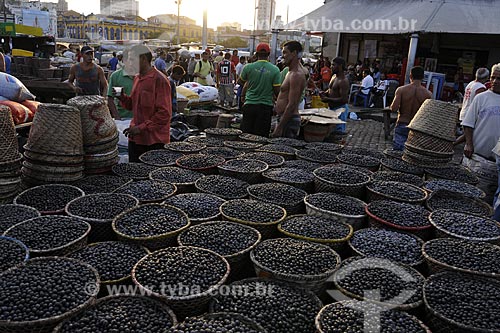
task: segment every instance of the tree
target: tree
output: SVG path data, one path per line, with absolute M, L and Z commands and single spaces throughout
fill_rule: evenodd
M 234 48 L 243 48 L 248 46 L 248 42 L 239 37 L 235 36 L 227 39 L 221 42 L 222 46 L 223 45 L 227 48 L 233 49 Z

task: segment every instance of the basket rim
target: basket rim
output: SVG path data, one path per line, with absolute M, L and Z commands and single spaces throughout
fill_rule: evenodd
M 420 246 L 420 249 L 424 244 L 425 242 L 419 237 L 409 232 L 403 231 L 399 231 L 385 230 L 387 231 L 404 234 L 409 236 L 415 238 L 417 242 Z M 425 258 L 422 255 L 421 259 L 413 263 L 405 263 L 392 259 L 384 258 L 390 260 L 391 260 L 397 263 L 401 263 L 409 266 L 412 267 L 418 266 L 424 263 Z M 350 238 L 348 242 L 350 248 L 356 253 L 361 256 L 366 257 L 367 257 L 367 255 L 361 251 L 360 251 L 358 247 L 354 246 L 352 243 L 352 237 Z M 366 228 L 358 230 L 354 233 L 366 230 L 374 229 L 378 229 L 379 228 L 368 227 L 370 228 Z
M 81 195 L 69 201 L 68 203 L 74 200 L 82 197 L 85 196 L 85 192 L 79 188 L 75 186 L 66 184 L 43 184 L 45 185 L 40 185 L 29 188 L 23 191 L 16 196 L 13 201 L 13 204 L 18 204 L 17 202 L 18 198 L 30 191 L 42 187 L 53 187 L 60 186 L 69 187 L 74 190 L 75 189 L 79 191 Z M 39 213 L 43 215 L 45 214 L 50 215 L 48 214 L 53 214 L 64 213 L 66 207 L 62 208 L 62 209 L 54 211 L 39 211 Z M 35 209 L 37 208 L 33 207 L 31 207 Z
M 25 253 L 24 260 L 23 260 L 24 262 L 28 260 L 30 257 L 30 253 L 29 249 L 24 243 L 17 239 L 8 236 L 0 235 L 0 240 L 5 240 L 16 243 L 18 245 L 23 249 Z M 1 270 L 0 272 L 1 274 Z
M 172 193 L 167 194 L 161 198 L 148 200 L 140 200 L 140 198 L 136 198 L 139 202 L 139 204 L 152 203 L 158 202 L 159 201 L 163 201 L 176 194 L 177 192 L 177 186 L 174 184 L 167 181 L 162 180 L 158 180 L 144 179 L 146 180 L 141 180 L 136 182 L 135 183 L 146 181 L 165 183 L 170 185 L 174 188 L 173 189 Z M 126 183 L 117 188 L 113 191 L 110 193 L 125 194 L 117 191 L 130 185 L 135 182 L 132 181 L 130 181 Z
M 329 214 L 344 218 L 353 219 L 358 219 L 365 218 L 367 215 L 365 211 L 365 214 L 357 215 L 351 215 L 343 214 L 332 211 L 327 210 L 315 206 L 309 202 L 308 203 L 308 199 L 312 196 L 323 193 L 328 193 L 326 192 L 318 192 L 316 193 L 308 194 L 304 199 L 305 206 L 315 210 L 316 210 L 322 213 Z M 360 199 L 350 196 L 345 196 L 350 199 L 363 204 L 363 210 L 367 205 L 367 203 Z
M 446 322 L 458 327 L 461 329 L 464 329 L 470 332 L 485 332 L 483 333 L 495 332 L 490 329 L 481 328 L 477 328 L 470 326 L 468 326 L 448 318 L 442 315 L 431 307 L 427 300 L 426 290 L 426 286 L 431 279 L 435 279 L 440 277 L 446 274 L 457 274 L 463 276 L 472 276 L 461 272 L 457 272 L 443 271 L 444 272 L 439 272 L 428 277 L 425 281 L 422 290 L 423 297 L 423 302 L 427 310 L 431 312 L 431 314 Z M 497 280 L 481 276 L 473 275 L 475 279 L 479 279 L 482 281 L 487 280 L 494 283 L 498 284 L 499 282 Z
M 239 135 L 239 139 L 244 140 L 242 141 L 254 142 L 266 144 L 268 144 L 270 139 L 265 137 L 243 132 L 243 133 Z M 255 137 L 259 137 L 264 138 L 260 141 L 250 140 L 249 135 L 251 135 Z
M 369 209 L 370 204 L 368 204 L 365 208 L 365 210 L 369 218 L 371 218 L 378 222 L 391 228 L 407 231 L 421 231 L 433 228 L 433 225 L 431 224 L 424 226 L 411 227 L 403 226 L 398 225 L 385 220 L 379 217 L 372 213 Z
M 267 272 L 269 272 L 275 276 L 280 279 L 284 279 L 288 281 L 289 278 L 299 280 L 306 280 L 311 281 L 322 280 L 331 276 L 338 268 L 342 260 L 339 254 L 335 250 L 328 246 L 318 243 L 308 243 L 313 246 L 317 246 L 327 250 L 332 253 L 336 260 L 336 264 L 334 268 L 329 269 L 328 271 L 318 274 L 287 274 L 276 271 L 271 269 L 266 266 L 262 265 L 255 257 L 255 247 L 250 253 L 250 258 L 253 264 L 258 268 Z M 261 242 L 260 244 L 269 243 L 281 239 L 304 242 L 304 240 L 300 240 L 293 238 L 276 238 L 272 239 L 268 239 Z
M 445 229 L 439 225 L 433 220 L 433 216 L 435 212 L 439 213 L 444 212 L 458 213 L 461 214 L 476 217 L 494 222 L 500 230 L 500 222 L 494 220 L 480 215 L 475 214 L 467 213 L 461 211 L 449 209 L 437 209 L 432 212 L 429 216 L 429 220 L 433 227 L 450 237 L 455 238 L 472 241 L 488 242 L 493 241 L 500 241 L 500 234 L 495 237 L 484 238 L 472 237 L 462 235 L 449 231 Z
M 465 187 L 472 187 L 480 193 L 480 196 L 471 196 L 467 195 L 462 192 L 455 191 L 449 190 L 448 191 L 460 193 L 460 194 L 471 197 L 480 199 L 484 199 L 486 197 L 486 193 L 481 189 L 474 185 L 464 182 L 455 180 L 443 179 L 432 179 L 434 180 L 430 180 L 424 181 L 424 185 L 423 187 L 429 194 L 435 191 L 436 190 L 431 190 L 426 187 L 430 184 L 429 183 L 441 181 L 445 181 L 462 185 Z
M 175 165 L 181 168 L 197 171 L 207 171 L 211 169 L 213 169 L 225 163 L 226 161 L 227 160 L 223 157 L 218 155 L 210 155 L 215 158 L 219 160 L 219 161 L 212 165 L 207 166 L 198 168 L 194 168 L 190 167 L 182 166 L 180 162 L 181 160 L 188 159 L 194 156 L 211 156 L 208 154 L 189 154 L 181 157 L 176 160 Z
M 249 247 L 241 251 L 228 255 L 222 256 L 229 261 L 247 253 L 254 249 L 261 241 L 262 237 L 261 233 L 256 229 L 248 225 L 243 224 L 235 222 L 219 220 L 220 221 L 213 221 L 205 222 L 192 226 L 191 229 L 196 228 L 200 228 L 204 226 L 216 224 L 221 224 L 221 223 L 234 225 L 245 228 L 254 232 L 257 236 L 257 240 Z M 179 244 L 179 246 L 190 246 L 188 245 L 184 245 L 181 238 L 187 231 L 187 229 L 177 236 L 177 241 Z
M 329 185 L 347 187 L 352 187 L 365 186 L 371 182 L 370 178 L 371 177 L 359 171 L 355 170 L 351 170 L 367 178 L 368 179 L 362 182 L 353 184 L 337 183 L 333 182 L 322 177 L 317 175 L 317 171 L 321 169 L 330 168 L 335 168 L 341 170 L 347 170 L 345 169 L 339 168 L 335 166 L 330 165 L 326 165 L 313 170 L 313 173 L 317 180 L 324 182 Z
M 176 316 L 172 309 L 166 304 L 154 298 L 141 295 L 137 295 L 127 294 L 120 293 L 120 294 L 109 295 L 102 298 L 97 299 L 95 303 L 90 306 L 91 309 L 99 305 L 108 301 L 117 299 L 122 298 L 135 298 L 139 299 L 144 302 L 150 302 L 155 304 L 159 308 L 165 311 L 169 316 L 172 321 L 172 327 L 178 324 L 178 321 Z M 72 317 L 66 319 L 55 327 L 53 333 L 60 333 L 66 323 L 69 322 Z
M 199 218 L 192 218 L 188 216 L 190 222 L 198 222 L 196 223 L 203 222 L 207 222 L 215 219 L 221 215 L 220 210 L 218 210 L 220 211 L 216 214 L 212 216 Z M 195 193 L 181 193 L 176 195 L 176 196 L 197 195 L 211 196 L 216 198 L 217 199 L 221 199 L 225 202 L 226 200 L 214 194 L 201 192 L 203 193 L 197 192 L 193 192 Z M 172 206 L 179 209 L 184 212 L 183 210 L 169 203 L 165 203 L 166 200 L 174 196 L 171 196 L 162 202 L 160 204 L 171 206 Z
M 132 196 L 127 194 L 117 193 L 111 192 L 113 193 L 101 193 L 89 194 L 72 200 L 66 204 L 64 211 L 68 216 L 80 219 L 88 222 L 103 223 L 107 223 L 112 221 L 114 219 L 101 219 L 89 218 L 76 215 L 72 214 L 69 210 L 69 206 L 79 199 L 92 196 L 93 197 L 116 195 L 126 197 L 129 199 L 133 199 L 134 202 L 135 200 L 135 205 L 132 207 L 137 207 L 139 204 L 139 200 L 136 198 Z
M 323 239 L 306 237 L 301 235 L 292 233 L 287 231 L 283 229 L 282 224 L 286 221 L 282 220 L 278 225 L 278 231 L 287 236 L 296 239 L 308 241 L 316 243 L 333 244 L 343 243 L 348 241 L 352 236 L 354 232 L 352 225 L 341 221 L 337 221 L 336 224 L 341 224 L 349 228 L 349 232 L 346 237 L 338 239 Z M 307 214 L 297 214 L 295 215 L 287 216 L 286 220 L 297 217 L 312 216 Z
M 370 187 L 374 183 L 372 182 L 366 186 L 367 190 L 368 191 L 376 195 L 378 195 L 386 198 L 390 200 L 408 203 L 412 204 L 421 203 L 425 202 L 426 201 L 428 197 L 428 193 L 423 189 L 414 185 L 407 183 L 395 181 L 383 181 L 384 183 L 388 183 L 395 184 L 393 183 L 401 184 L 417 190 L 424 194 L 424 197 L 421 199 L 404 199 L 385 194 L 381 192 L 376 191 Z
M 145 251 L 146 255 L 152 253 L 149 249 L 142 245 L 138 244 L 119 242 L 121 241 L 110 241 L 96 242 L 88 244 L 85 247 L 75 251 L 67 255 L 67 257 L 69 257 L 74 254 L 84 250 L 84 248 L 97 246 L 104 243 L 119 243 L 132 246 L 136 246 L 140 248 Z M 131 274 L 128 275 L 122 278 L 114 280 L 103 280 L 101 277 L 101 284 L 106 285 L 118 283 L 122 282 L 130 278 Z M 78 259 L 77 259 L 83 262 L 85 261 Z
M 79 188 L 81 187 L 78 187 L 83 185 L 79 182 L 85 182 L 87 179 L 92 178 L 111 177 L 115 177 L 121 180 L 127 181 L 122 184 L 123 185 L 118 186 L 118 188 L 122 186 L 130 183 L 134 181 L 131 179 L 127 179 L 127 178 L 115 175 L 97 174 L 91 174 L 93 175 L 88 175 L 74 182 L 72 185 Z M 112 193 L 113 191 L 111 192 L 106 192 L 86 193 L 86 195 L 102 193 Z M 86 183 L 82 184 L 85 185 L 85 184 Z
M 436 238 L 425 242 L 422 246 L 422 253 L 425 260 L 433 264 L 440 266 L 445 269 L 449 269 L 453 271 L 457 271 L 463 273 L 478 275 L 485 277 L 498 278 L 500 277 L 500 273 L 483 272 L 469 269 L 462 268 L 448 264 L 437 259 L 428 254 L 426 250 L 426 245 L 429 243 L 434 243 L 440 241 L 444 239 L 450 239 L 454 241 L 465 242 L 468 241 L 464 239 L 448 238 Z M 485 242 L 479 242 L 480 245 L 496 248 L 500 254 L 500 246 L 491 243 Z
M 352 300 L 344 300 L 325 305 L 318 313 L 315 318 L 315 324 L 316 328 L 318 331 L 318 333 L 326 333 L 323 329 L 321 323 L 321 319 L 325 312 L 331 307 L 339 303 L 343 305 L 345 303 L 352 302 Z M 418 318 L 406 312 L 402 311 L 397 311 L 401 313 L 402 313 L 406 316 L 409 317 L 421 327 L 425 332 L 426 333 L 431 333 L 431 330 Z M 370 304 L 383 308 L 384 306 L 378 305 L 380 304 L 371 303 Z M 388 310 L 392 311 L 396 311 L 398 310 L 388 309 Z M 354 300 L 354 302 L 361 302 L 358 300 Z
M 268 226 L 277 225 L 287 217 L 286 209 L 278 205 L 272 203 L 264 202 L 252 199 L 234 199 L 232 200 L 228 200 L 220 206 L 219 210 L 222 216 L 230 221 L 251 226 L 259 227 L 260 226 Z M 259 223 L 260 222 L 248 221 L 229 216 L 224 213 L 223 208 L 224 206 L 235 202 L 236 201 L 257 201 L 261 204 L 270 205 L 274 208 L 278 209 L 284 213 L 281 218 L 275 221 Z
M 0 327 L 16 328 L 17 327 L 50 325 L 57 323 L 71 317 L 75 314 L 91 305 L 96 298 L 100 288 L 100 278 L 97 270 L 90 265 L 78 260 L 72 258 L 57 256 L 50 256 L 46 257 L 33 258 L 19 265 L 12 267 L 7 270 L 0 273 L 0 277 L 5 274 L 24 265 L 29 265 L 38 261 L 61 260 L 65 260 L 72 261 L 88 268 L 95 276 L 95 290 L 92 296 L 88 295 L 88 299 L 83 303 L 65 313 L 52 317 L 29 321 L 6 321 L 0 320 Z
M 269 169 L 269 165 L 265 162 L 260 160 L 253 159 L 239 158 L 235 158 L 237 159 L 233 159 L 226 161 L 220 165 L 216 167 L 220 170 L 232 172 L 240 174 L 251 174 L 249 175 L 256 174 L 260 174 L 264 172 Z M 264 164 L 261 169 L 253 171 L 241 171 L 228 168 L 224 166 L 228 163 L 232 163 L 232 161 L 238 161 L 236 160 L 256 161 L 256 162 Z
M 91 230 L 91 226 L 88 222 L 81 219 L 76 219 L 81 223 L 86 225 L 87 229 L 82 235 L 75 239 L 63 245 L 56 247 L 44 250 L 39 250 L 28 248 L 30 254 L 44 255 L 45 254 L 55 252 L 69 248 L 73 245 L 78 243 L 87 238 Z M 12 226 L 5 231 L 3 235 L 7 235 L 7 233 L 16 227 L 26 223 L 31 222 L 36 219 L 48 217 L 46 216 L 40 216 L 38 217 L 32 218 L 18 223 Z M 54 217 L 70 219 L 74 219 L 74 217 L 61 215 L 49 215 L 50 217 Z M 6 236 L 9 237 L 11 236 Z
M 132 241 L 152 241 L 162 239 L 167 237 L 174 236 L 190 227 L 191 221 L 185 212 L 173 206 L 161 203 L 150 203 L 146 204 L 133 207 L 124 211 L 115 217 L 112 222 L 112 228 L 115 233 L 119 236 L 127 240 Z M 184 217 L 187 222 L 184 226 L 176 230 L 157 235 L 141 237 L 136 237 L 127 235 L 118 230 L 117 229 L 117 224 L 120 219 L 127 214 L 135 210 L 145 206 L 159 206 L 178 211 L 180 215 Z
M 139 260 L 134 266 L 131 273 L 134 284 L 151 295 L 168 301 L 186 301 L 208 296 L 210 296 L 213 292 L 217 290 L 224 284 L 228 277 L 230 273 L 230 265 L 228 261 L 222 256 L 211 250 L 206 249 L 198 247 L 190 246 L 178 246 L 180 247 L 162 249 L 155 251 Z M 222 260 L 222 261 L 226 266 L 226 271 L 222 278 L 214 285 L 209 287 L 208 290 L 204 291 L 200 293 L 186 296 L 168 296 L 162 295 L 158 293 L 143 286 L 136 278 L 135 273 L 138 266 L 149 256 L 158 253 L 168 251 L 172 249 L 178 249 L 181 248 L 187 248 L 199 250 L 208 252 Z
M 364 301 L 382 306 L 386 306 L 391 305 L 396 309 L 405 311 L 417 308 L 423 304 L 423 297 L 418 301 L 412 303 L 404 304 L 396 304 L 366 299 L 361 295 L 357 295 L 345 289 L 339 285 L 337 276 L 338 276 L 340 268 L 335 271 L 333 275 L 332 280 L 336 288 L 343 294 L 360 301 Z M 394 265 L 399 266 L 407 270 L 420 277 L 422 282 L 422 290 L 424 284 L 426 280 L 424 276 L 418 271 L 414 268 L 408 265 L 404 264 L 388 259 L 369 256 L 367 257 L 352 257 L 343 261 L 342 264 L 351 258 L 353 262 L 359 258 L 385 260 L 392 263 Z

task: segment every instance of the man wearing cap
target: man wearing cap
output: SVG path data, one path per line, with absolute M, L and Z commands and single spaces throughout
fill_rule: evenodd
M 133 112 L 133 117 L 129 128 L 124 130 L 124 134 L 129 137 L 129 162 L 139 162 L 139 156 L 148 151 L 156 149 L 162 149 L 166 143 L 170 143 L 170 124 L 172 113 L 171 88 L 167 78 L 160 72 L 151 66 L 152 56 L 151 50 L 146 45 L 136 45 L 131 48 L 129 53 L 131 64 L 132 72 L 140 73 L 135 76 L 132 91 L 130 95 L 122 94 L 118 97 L 123 107 Z
M 279 118 L 278 123 L 273 133 L 272 137 L 278 137 L 297 138 L 299 134 L 301 122 L 301 117 L 299 113 L 299 105 L 303 97 L 303 93 L 306 86 L 306 74 L 304 69 L 300 62 L 301 57 L 301 53 L 303 49 L 301 44 L 297 41 L 289 41 L 284 44 L 283 51 L 283 62 L 288 70 L 280 90 L 276 103 L 275 110 Z
M 94 63 L 94 52 L 92 48 L 88 46 L 84 46 L 81 50 L 83 61 L 72 66 L 69 73 L 68 83 L 77 94 L 78 95 L 101 95 L 105 97 L 107 93 L 107 81 L 105 77 L 103 69 L 101 67 Z
M 273 109 L 273 97 L 278 95 L 281 83 L 280 72 L 277 66 L 271 64 L 268 60 L 270 49 L 269 45 L 265 43 L 260 43 L 256 49 L 257 61 L 246 65 L 243 69 L 240 77 L 238 83 L 247 86 L 244 105 L 242 109 L 243 113 L 243 118 L 241 124 L 241 130 L 247 133 L 268 137 L 270 132 Z
M 327 91 L 321 94 L 321 100 L 326 103 L 328 103 L 330 110 L 345 109 L 338 118 L 346 122 L 349 110 L 348 106 L 349 82 L 345 75 L 346 61 L 341 57 L 337 57 L 332 60 L 332 78 L 330 81 Z M 339 132 L 345 132 L 346 126 L 345 124 L 337 125 L 335 130 Z

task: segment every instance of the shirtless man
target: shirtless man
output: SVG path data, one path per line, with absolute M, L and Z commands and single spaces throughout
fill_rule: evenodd
M 346 61 L 341 57 L 336 57 L 332 62 L 332 78 L 330 81 L 328 90 L 321 95 L 321 100 L 329 105 L 330 110 L 336 110 L 342 108 L 346 109 L 338 118 L 346 122 L 349 110 L 348 107 L 348 98 L 350 87 L 348 78 L 345 75 Z M 341 132 L 345 132 L 346 126 L 344 123 L 336 126 L 336 131 Z
M 303 92 L 306 86 L 306 77 L 304 69 L 300 63 L 301 53 L 303 49 L 301 44 L 296 41 L 290 41 L 284 44 L 283 51 L 283 59 L 284 65 L 288 67 L 288 72 L 282 85 L 276 103 L 275 110 L 279 118 L 278 124 L 271 136 L 278 137 L 297 138 L 299 134 L 301 122 L 301 118 L 298 110 L 301 100 Z
M 431 92 L 422 86 L 422 81 L 424 77 L 424 70 L 421 66 L 416 66 L 411 69 L 410 76 L 410 83 L 397 89 L 395 93 L 395 97 L 390 107 L 392 112 L 399 112 L 394 133 L 393 146 L 393 150 L 404 150 L 404 145 L 408 137 L 409 130 L 407 127 L 424 101 L 427 99 L 433 98 Z
M 72 66 L 70 70 L 68 81 L 68 85 L 79 95 L 101 95 L 106 97 L 108 84 L 102 68 L 98 65 L 94 63 L 94 52 L 92 48 L 88 46 L 84 46 L 81 50 L 83 61 Z M 76 85 L 74 85 L 75 79 L 76 81 Z

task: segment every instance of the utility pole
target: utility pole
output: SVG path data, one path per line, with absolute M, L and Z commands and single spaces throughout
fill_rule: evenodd
M 208 44 L 208 37 L 207 18 L 207 9 L 204 9 L 203 14 L 203 20 L 202 39 L 202 45 L 204 51 L 207 48 Z
M 175 3 L 176 3 L 178 8 L 177 17 L 177 44 L 180 44 L 180 6 L 182 2 L 182 0 L 176 0 Z

